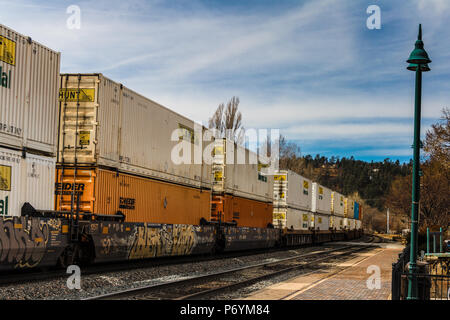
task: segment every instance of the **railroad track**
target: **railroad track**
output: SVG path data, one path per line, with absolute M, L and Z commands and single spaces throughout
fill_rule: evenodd
M 86 266 L 81 266 L 83 275 L 101 274 L 111 272 L 129 271 L 134 269 L 145 268 L 168 265 L 173 265 L 196 262 L 205 262 L 215 260 L 235 258 L 263 253 L 279 252 L 296 249 L 304 246 L 299 246 L 276 248 L 262 249 L 223 253 L 215 255 L 191 256 L 169 257 L 155 258 L 137 261 L 127 261 Z M 65 269 L 47 268 L 45 269 L 16 271 L 10 272 L 0 273 L 0 285 L 28 283 L 45 280 L 49 280 L 68 277 Z M 366 242 L 381 242 L 382 239 L 373 235 L 369 235 L 370 240 Z M 314 245 L 311 247 L 326 245 Z
M 275 248 L 261 249 L 257 249 L 234 252 L 227 252 L 214 255 L 186 256 L 181 256 L 154 258 L 136 261 L 125 261 L 92 265 L 85 266 L 81 266 L 82 275 L 102 274 L 104 273 L 126 271 L 143 268 L 147 268 L 168 265 L 173 265 L 196 262 L 204 262 L 216 260 L 236 258 L 257 254 L 266 253 L 279 252 L 297 249 L 304 246 L 296 246 L 292 247 Z M 28 283 L 45 280 L 50 280 L 68 276 L 64 268 L 49 268 L 33 270 L 25 270 L 0 273 L 0 285 Z
M 321 268 L 318 264 L 327 260 L 339 259 L 344 256 L 371 248 L 371 246 L 360 246 L 349 246 L 328 250 L 303 254 L 270 262 L 266 262 L 219 272 L 189 277 L 183 279 L 124 290 L 87 298 L 86 300 L 99 300 L 122 299 L 126 298 L 131 299 L 143 299 L 148 300 L 159 299 L 185 300 L 206 298 L 230 290 L 249 286 L 255 283 L 297 270 L 302 269 L 307 270 Z

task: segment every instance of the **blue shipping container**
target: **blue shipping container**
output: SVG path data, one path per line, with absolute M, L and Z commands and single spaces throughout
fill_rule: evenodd
M 355 200 L 354 205 L 354 219 L 359 220 L 359 202 L 358 204 Z

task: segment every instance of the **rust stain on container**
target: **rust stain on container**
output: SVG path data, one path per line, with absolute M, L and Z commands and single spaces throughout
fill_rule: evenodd
M 78 169 L 76 173 L 73 168 L 58 168 L 56 186 L 57 198 L 56 209 L 64 211 L 75 210 L 78 202 L 80 212 L 88 212 L 100 214 L 116 214 L 121 211 L 126 217 L 126 222 L 137 222 L 199 225 L 201 217 L 210 221 L 210 192 L 198 189 L 131 175 L 98 168 Z M 74 196 L 72 205 L 72 195 Z

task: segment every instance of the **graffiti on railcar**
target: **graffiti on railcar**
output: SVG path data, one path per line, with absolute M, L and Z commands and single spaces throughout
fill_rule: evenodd
M 191 225 L 164 225 L 160 227 L 154 227 L 146 225 L 136 226 L 132 239 L 128 257 L 130 259 L 136 259 L 174 255 L 187 255 L 191 254 L 198 241 L 195 227 Z
M 122 233 L 124 232 L 123 228 L 124 228 L 123 224 L 113 223 L 103 223 L 99 225 L 95 224 L 91 224 L 90 227 L 91 232 L 101 232 L 102 237 L 99 237 L 100 245 L 100 254 L 104 256 L 111 256 L 122 255 L 124 250 L 128 247 L 128 241 L 127 237 Z
M 30 219 L 28 220 L 24 217 L 10 217 L 8 218 L 0 218 L 0 263 L 5 263 L 14 264 L 14 268 L 19 268 L 34 267 L 40 263 L 44 256 L 48 242 L 51 236 L 52 232 L 59 232 L 61 224 L 56 221 L 42 221 L 38 219 Z
M 173 232 L 172 255 L 186 255 L 191 253 L 193 249 L 196 245 L 197 240 L 197 236 L 195 230 L 193 230 L 193 226 L 184 225 L 181 225 L 174 227 Z

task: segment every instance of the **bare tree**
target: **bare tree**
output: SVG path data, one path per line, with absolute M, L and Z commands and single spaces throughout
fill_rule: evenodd
M 438 123 L 432 125 L 432 129 L 427 132 L 426 137 L 425 150 L 431 157 L 421 164 L 422 176 L 420 186 L 421 190 L 420 209 L 420 226 L 422 231 L 427 227 L 440 226 L 447 228 L 450 223 L 450 200 L 448 196 L 450 192 L 450 113 L 448 108 L 443 110 L 443 116 Z M 393 181 L 387 200 L 387 205 L 395 210 L 404 216 L 410 215 L 411 205 L 411 175 L 403 177 L 399 177 Z
M 244 129 L 242 125 L 242 114 L 238 109 L 240 101 L 238 97 L 232 97 L 228 103 L 226 109 L 224 103 L 220 104 L 213 115 L 209 120 L 208 125 L 210 129 L 216 129 L 218 135 L 234 141 L 238 144 L 242 144 L 244 135 Z
M 285 170 L 291 170 L 299 174 L 305 174 L 304 169 L 304 161 L 301 156 L 300 152 L 301 152 L 300 146 L 294 142 L 288 141 L 285 136 L 280 135 L 279 142 L 279 159 L 280 157 L 279 163 L 280 169 Z
M 450 168 L 450 108 L 443 108 L 442 112 L 442 116 L 439 122 L 436 123 L 431 126 L 431 130 L 427 130 L 426 137 L 425 150 L 432 160 L 436 160 L 438 161 L 448 168 Z

